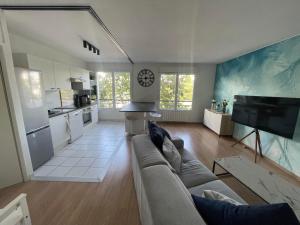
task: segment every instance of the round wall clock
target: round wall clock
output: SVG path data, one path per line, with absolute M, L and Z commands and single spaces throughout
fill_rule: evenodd
M 138 74 L 138 75 L 137 79 L 140 85 L 144 87 L 148 87 L 152 85 L 153 84 L 155 79 L 154 74 L 151 70 L 148 69 L 145 69 L 141 70 Z

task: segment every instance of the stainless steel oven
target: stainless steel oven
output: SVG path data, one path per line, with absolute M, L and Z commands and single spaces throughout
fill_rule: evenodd
M 92 114 L 91 107 L 87 107 L 85 108 L 84 108 L 82 112 L 83 112 L 82 114 L 83 120 L 83 124 L 84 126 L 92 122 Z

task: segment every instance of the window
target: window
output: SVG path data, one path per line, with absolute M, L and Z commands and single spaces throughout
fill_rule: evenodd
M 97 72 L 99 104 L 100 108 L 120 108 L 129 103 L 130 99 L 130 73 L 128 72 Z
M 160 109 L 167 110 L 191 110 L 192 108 L 193 95 L 194 81 L 194 74 L 183 74 L 169 73 L 167 74 L 161 74 L 160 83 Z

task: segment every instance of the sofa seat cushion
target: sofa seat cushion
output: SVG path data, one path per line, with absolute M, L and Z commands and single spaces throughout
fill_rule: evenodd
M 211 181 L 207 183 L 197 186 L 190 188 L 189 189 L 190 193 L 197 196 L 201 197 L 203 194 L 204 190 L 212 190 L 223 194 L 235 200 L 240 203 L 244 204 L 248 204 L 238 195 L 230 188 L 220 180 L 214 180 L 216 181 Z
M 133 149 L 135 153 L 139 166 L 141 169 L 147 167 L 155 165 L 170 165 L 167 161 L 152 142 L 149 136 L 145 134 L 141 134 L 143 135 L 137 135 L 132 138 L 132 141 Z
M 200 162 L 197 160 L 190 160 L 190 161 L 183 163 L 185 162 L 182 163 L 180 172 L 178 175 L 186 187 L 189 188 L 206 183 L 210 181 L 217 180 L 218 178 L 207 168 Z
M 205 223 L 197 211 L 194 205 L 190 194 L 186 188 L 180 180 L 171 172 L 167 166 L 161 165 L 157 165 L 142 169 L 141 173 L 143 186 L 145 191 L 145 198 L 143 203 L 142 201 L 142 205 L 148 205 L 152 219 L 152 222 L 147 224 L 164 225 L 205 225 Z

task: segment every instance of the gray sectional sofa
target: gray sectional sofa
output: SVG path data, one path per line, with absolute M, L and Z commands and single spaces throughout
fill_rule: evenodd
M 221 181 L 205 166 L 185 149 L 184 150 L 183 141 L 179 139 L 174 139 L 173 142 L 182 155 L 182 161 L 181 172 L 177 174 L 164 157 L 152 142 L 149 136 L 144 134 L 132 137 L 132 167 L 137 198 L 138 202 L 141 221 L 143 225 L 206 225 L 194 206 L 193 201 L 191 197 L 191 193 L 202 197 L 203 190 L 214 190 L 224 194 L 240 202 L 245 203 L 237 194 Z

